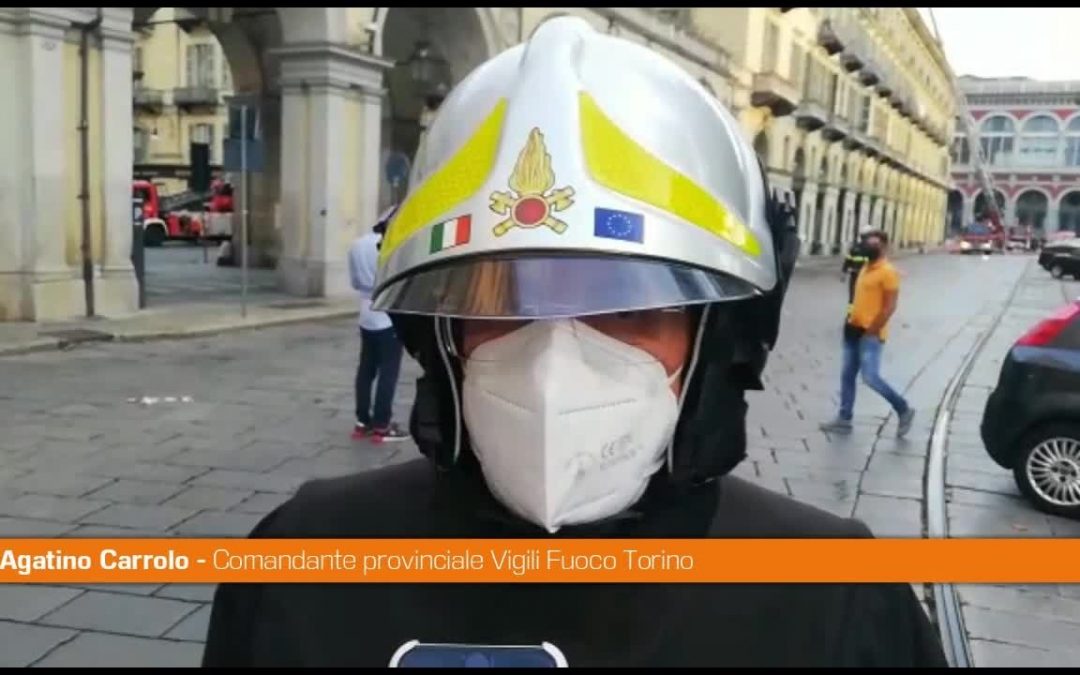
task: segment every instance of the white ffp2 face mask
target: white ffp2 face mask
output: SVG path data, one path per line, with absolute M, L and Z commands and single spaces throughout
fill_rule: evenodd
M 666 448 L 672 437 L 678 417 L 678 401 L 670 386 L 679 371 L 669 377 L 661 363 L 649 354 L 575 320 L 536 321 L 477 347 L 464 366 L 463 415 L 487 484 L 495 496 L 512 512 L 555 533 L 561 526 L 591 522 L 617 514 L 640 499 L 652 475 L 663 465 Z

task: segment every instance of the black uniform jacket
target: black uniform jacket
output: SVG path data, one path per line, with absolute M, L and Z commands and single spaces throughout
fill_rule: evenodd
M 387 666 L 397 648 L 412 639 L 430 643 L 556 645 L 572 666 L 945 666 L 945 659 L 937 637 L 909 585 L 827 584 L 356 584 L 222 584 L 216 592 L 204 659 L 204 666 Z M 495 502 L 477 475 L 438 478 L 426 459 L 355 475 L 311 482 L 256 526 L 253 538 L 540 537 L 549 536 L 511 517 Z M 555 536 L 580 537 L 854 538 L 871 536 L 867 528 L 730 476 L 678 493 L 651 489 L 631 514 L 596 525 L 563 529 Z

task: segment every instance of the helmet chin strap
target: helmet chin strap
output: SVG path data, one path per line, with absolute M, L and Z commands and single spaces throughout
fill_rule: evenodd
M 450 318 L 435 316 L 434 325 L 437 347 L 440 357 L 445 368 L 446 374 L 452 392 L 454 415 L 454 449 L 452 463 L 456 464 L 460 456 L 462 441 L 462 432 L 463 418 L 461 402 L 456 375 L 452 366 L 451 356 L 457 354 L 452 344 Z
M 697 367 L 703 338 L 709 313 L 712 305 L 705 305 L 701 314 L 689 362 L 685 367 L 684 375 L 678 401 L 678 413 L 675 420 L 681 420 L 683 407 L 690 382 L 694 375 Z M 668 442 L 666 453 L 666 462 L 669 475 L 674 472 L 674 434 Z

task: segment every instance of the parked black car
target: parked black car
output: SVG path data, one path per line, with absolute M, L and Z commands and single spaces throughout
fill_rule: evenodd
M 1075 279 L 1080 280 L 1080 248 L 1066 251 L 1051 254 L 1048 258 L 1045 266 L 1052 276 L 1059 279 L 1069 275 Z
M 987 402 L 981 425 L 981 435 L 989 456 L 1002 467 L 1012 470 L 1019 490 L 1041 510 L 1080 520 L 1080 301 L 1070 305 L 1038 324 L 1016 342 L 1003 363 L 998 383 Z
M 1038 259 L 1038 264 L 1048 271 L 1052 270 L 1053 259 L 1057 256 L 1062 255 L 1068 255 L 1080 252 L 1080 239 L 1071 239 L 1063 241 L 1047 243 L 1042 246 Z

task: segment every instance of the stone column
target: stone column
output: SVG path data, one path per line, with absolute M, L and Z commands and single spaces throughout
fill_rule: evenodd
M 877 200 L 870 194 L 863 193 L 860 200 L 859 209 L 858 213 L 856 214 L 857 230 L 861 230 L 871 224 L 873 212 Z
M 1044 232 L 1049 235 L 1058 231 L 1059 227 L 1059 211 L 1060 205 L 1058 201 L 1051 201 L 1048 205 L 1048 209 L 1044 221 Z
M 95 281 L 95 298 L 96 312 L 104 316 L 129 313 L 137 310 L 138 288 L 131 261 L 132 227 L 132 197 L 133 133 L 131 57 L 133 38 L 131 28 L 132 8 L 104 8 L 101 30 L 100 73 L 100 89 L 102 154 L 100 168 L 103 189 L 102 250 L 97 265 L 99 276 Z
M 383 105 L 388 104 L 385 99 L 385 91 L 365 90 L 361 92 L 361 132 L 359 138 L 360 176 L 359 203 L 357 207 L 358 227 L 352 232 L 355 237 L 369 230 L 375 223 L 381 209 L 379 202 L 381 186 L 383 182 L 382 159 L 385 153 L 381 152 L 382 136 L 382 119 Z
M 848 187 L 845 191 L 843 204 L 839 204 L 836 220 L 837 227 L 841 227 L 841 242 L 842 248 L 846 251 L 850 246 L 852 242 L 851 234 L 853 226 L 854 210 L 855 203 L 858 197 L 858 192 Z
M 65 128 L 66 107 L 78 103 L 64 88 L 64 34 L 71 21 L 57 15 L 64 11 L 45 8 L 13 8 L 0 10 L 0 85 L 5 93 L 0 99 L 0 155 L 6 159 L 0 173 L 0 321 L 74 318 L 84 313 L 83 284 L 66 260 L 66 223 L 69 165 L 78 161 L 69 157 L 66 143 L 70 130 Z
M 814 250 L 813 241 L 813 235 L 815 215 L 815 209 L 817 194 L 817 184 L 812 182 L 806 182 L 802 191 L 798 217 L 798 230 L 804 254 Z
M 896 242 L 903 242 L 903 238 L 898 231 L 896 227 L 894 205 L 891 199 L 883 197 L 879 199 L 880 204 L 879 211 L 880 228 L 888 233 L 891 241 Z
M 822 237 L 825 251 L 832 253 L 836 244 L 836 232 L 838 198 L 839 190 L 835 187 L 831 186 L 826 188 L 825 193 L 825 198 L 823 203 L 822 226 Z
M 902 201 L 895 202 L 894 211 L 894 215 L 895 229 L 899 232 L 910 232 L 908 225 L 908 207 L 906 203 Z
M 326 297 L 350 293 L 347 269 L 347 250 L 365 218 L 364 227 L 371 227 L 377 205 L 377 166 L 373 166 L 370 157 L 378 161 L 380 150 L 367 144 L 378 138 L 366 113 L 371 113 L 377 121 L 381 113 L 370 97 L 381 94 L 382 73 L 391 65 L 387 61 L 334 45 L 291 45 L 275 51 L 281 62 L 282 118 L 281 217 L 283 250 L 277 266 L 283 288 L 294 295 Z

